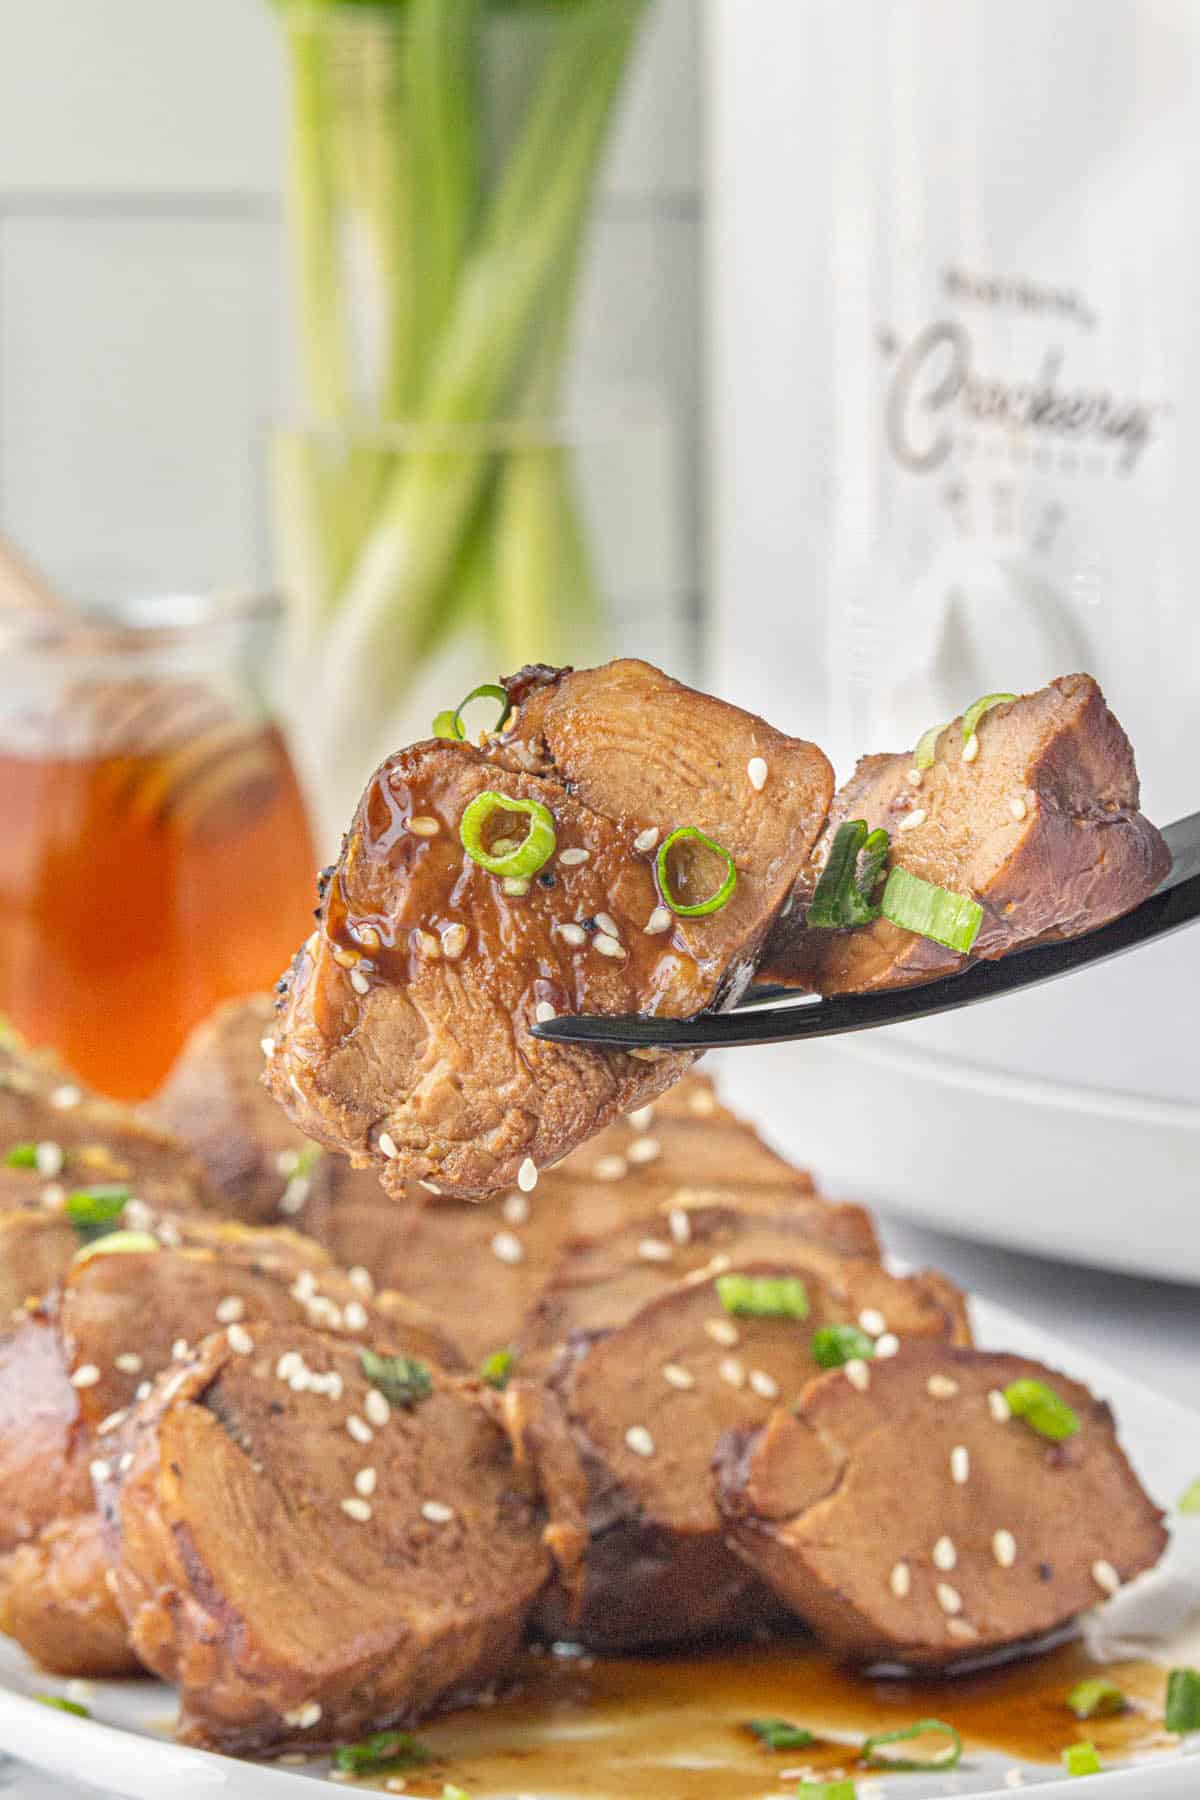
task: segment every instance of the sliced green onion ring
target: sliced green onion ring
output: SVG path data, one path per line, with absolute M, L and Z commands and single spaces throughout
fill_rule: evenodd
M 1186 1516 L 1200 1514 L 1200 1476 L 1189 1483 L 1178 1500 L 1176 1510 L 1182 1515 Z
M 14 1145 L 5 1153 L 4 1160 L 5 1166 L 13 1168 L 36 1168 L 37 1162 L 37 1145 L 33 1143 L 19 1143 Z
M 1164 1721 L 1166 1731 L 1178 1735 L 1186 1734 L 1200 1729 L 1200 1672 L 1191 1667 L 1177 1667 L 1169 1672 Z
M 971 704 L 963 714 L 962 739 L 964 745 L 968 743 L 985 713 L 996 705 L 1015 701 L 1017 697 L 1014 693 L 1004 692 L 997 692 L 982 696 Z
M 716 1283 L 718 1295 L 725 1311 L 735 1316 L 760 1317 L 785 1317 L 799 1320 L 808 1317 L 809 1302 L 805 1283 L 797 1277 L 786 1276 L 772 1277 L 730 1273 L 718 1277 Z
M 80 1266 L 98 1256 L 111 1254 L 156 1253 L 162 1248 L 160 1241 L 150 1233 L 142 1231 L 117 1231 L 108 1232 L 83 1246 L 76 1254 L 73 1260 L 73 1266 Z
M 1004 1397 L 1013 1416 L 1020 1418 L 1037 1434 L 1053 1441 L 1060 1441 L 1073 1435 L 1079 1430 L 1079 1422 L 1076 1414 L 1056 1392 L 1040 1380 L 1023 1377 L 1004 1388 Z
M 884 868 L 890 847 L 889 833 L 881 827 L 869 832 L 865 820 L 851 820 L 839 826 L 807 911 L 806 924 L 818 928 L 840 928 L 864 925 L 879 916 L 879 907 L 872 902 L 872 895 Z
M 941 724 L 928 728 L 918 740 L 914 754 L 914 766 L 920 770 L 925 770 L 935 763 L 937 743 L 946 727 L 946 721 Z
M 857 1787 L 852 1779 L 844 1778 L 827 1782 L 811 1782 L 805 1779 L 796 1793 L 803 1795 L 803 1800 L 857 1800 Z
M 881 903 L 882 915 L 895 924 L 962 954 L 970 953 L 983 921 L 983 908 L 969 896 L 956 893 L 921 879 L 902 867 L 896 866 L 890 872 Z
M 494 875 L 505 877 L 532 877 L 549 859 L 557 846 L 553 814 L 537 800 L 510 797 L 494 790 L 485 790 L 469 803 L 462 816 L 459 829 L 460 841 L 472 860 Z M 515 848 L 500 856 L 489 853 L 485 846 L 483 835 L 486 824 L 499 812 L 528 816 L 529 823 L 526 835 Z
M 77 1190 L 68 1195 L 64 1204 L 64 1211 L 77 1230 L 82 1232 L 115 1224 L 120 1218 L 131 1197 L 130 1189 L 121 1183 L 97 1185 Z
M 359 1353 L 361 1366 L 368 1382 L 379 1390 L 393 1404 L 410 1407 L 430 1397 L 432 1390 L 432 1380 L 428 1366 L 416 1359 L 401 1355 L 393 1356 L 381 1355 L 363 1347 Z
M 1068 1777 L 1078 1777 L 1101 1773 L 1102 1767 L 1096 1748 L 1090 1742 L 1084 1741 L 1065 1748 L 1062 1754 L 1063 1764 Z
M 465 709 L 472 701 L 483 698 L 495 699 L 499 704 L 500 710 L 494 725 L 489 728 L 492 733 L 498 733 L 503 727 L 513 711 L 513 704 L 505 688 L 497 684 L 486 683 L 478 686 L 468 693 L 454 710 L 446 709 L 436 715 L 432 729 L 435 737 L 452 741 L 468 741 L 462 716 Z
M 750 1719 L 745 1722 L 745 1728 L 751 1733 L 768 1749 L 777 1751 L 804 1748 L 814 1743 L 814 1735 L 812 1731 L 779 1719 Z
M 870 1768 L 884 1768 L 899 1772 L 944 1771 L 954 1768 L 961 1761 L 963 1746 L 960 1735 L 954 1727 L 940 1720 L 927 1718 L 900 1729 L 874 1734 L 865 1740 L 860 1753 L 862 1761 Z M 945 1750 L 924 1758 L 884 1755 L 878 1753 L 882 1746 L 911 1742 L 932 1734 L 938 1734 L 951 1740 Z
M 840 1368 L 850 1361 L 872 1359 L 875 1354 L 875 1343 L 864 1331 L 852 1324 L 831 1324 L 819 1328 L 812 1334 L 811 1349 L 815 1361 L 821 1369 Z
M 337 1770 L 358 1773 L 374 1772 L 389 1767 L 394 1768 L 419 1766 L 431 1760 L 431 1752 L 407 1731 L 397 1730 L 385 1730 L 373 1734 L 364 1740 L 339 1747 L 335 1752 L 333 1760 Z
M 731 854 L 697 827 L 689 825 L 677 828 L 660 845 L 656 860 L 658 884 L 664 904 L 677 916 L 694 917 L 711 915 L 722 909 L 732 897 L 737 885 L 737 871 Z M 725 877 L 716 890 L 704 900 L 695 904 L 685 904 L 674 897 L 670 887 L 667 864 L 668 856 L 673 847 L 684 841 L 699 843 L 716 855 L 725 865 Z
M 87 1706 L 58 1695 L 44 1694 L 36 1694 L 31 1697 L 38 1703 L 44 1706 L 86 1719 L 91 1719 L 91 1713 Z
M 1129 1703 L 1126 1694 L 1113 1682 L 1105 1678 L 1096 1677 L 1083 1680 L 1076 1684 L 1067 1696 L 1066 1703 L 1071 1712 L 1079 1719 L 1116 1716 L 1128 1710 Z
M 458 728 L 457 715 L 453 710 L 443 710 L 436 715 L 432 724 L 432 732 L 434 737 L 442 740 L 461 741 L 462 735 Z
M 514 1352 L 509 1348 L 502 1348 L 493 1352 L 482 1361 L 479 1371 L 479 1377 L 487 1385 L 498 1390 L 504 1390 L 512 1372 L 515 1360 Z

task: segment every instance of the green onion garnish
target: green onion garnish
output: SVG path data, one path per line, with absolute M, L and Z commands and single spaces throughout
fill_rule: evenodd
M 797 1789 L 798 1796 L 802 1795 L 804 1800 L 857 1800 L 857 1787 L 852 1779 L 840 1779 L 835 1781 L 813 1783 L 805 1780 Z
M 807 912 L 807 924 L 817 928 L 838 928 L 865 925 L 879 916 L 879 908 L 871 898 L 885 865 L 890 846 L 889 834 L 881 827 L 869 832 L 865 820 L 852 820 L 839 826 Z
M 693 917 L 710 915 L 722 909 L 732 897 L 737 885 L 737 873 L 733 858 L 726 850 L 697 827 L 689 825 L 677 828 L 660 845 L 656 860 L 658 884 L 663 901 L 672 912 L 681 917 Z M 672 849 L 683 842 L 698 843 L 711 852 L 724 863 L 725 875 L 719 886 L 706 899 L 694 904 L 687 904 L 677 899 L 671 889 L 667 865 L 668 856 Z
M 1200 1514 L 1200 1476 L 1190 1483 L 1181 1495 L 1177 1503 L 1177 1511 L 1182 1515 L 1186 1516 Z
M 112 1254 L 158 1252 L 162 1247 L 160 1241 L 148 1232 L 119 1230 L 105 1233 L 84 1244 L 73 1259 L 73 1266 L 80 1266 L 98 1256 Z
M 482 684 L 475 688 L 461 701 L 456 709 L 443 711 L 437 714 L 433 722 L 434 737 L 457 741 L 466 741 L 466 731 L 462 716 L 465 709 L 472 701 L 482 698 L 489 698 L 497 700 L 501 709 L 490 731 L 499 733 L 513 711 L 512 703 L 506 690 L 498 684 Z
M 864 1742 L 860 1754 L 865 1765 L 870 1768 L 885 1768 L 900 1772 L 941 1771 L 953 1768 L 961 1761 L 963 1749 L 961 1737 L 954 1727 L 939 1720 L 926 1718 L 906 1727 L 870 1736 Z M 946 1747 L 923 1758 L 880 1754 L 882 1746 L 907 1743 L 935 1734 L 950 1740 Z
M 459 833 L 463 847 L 474 861 L 494 875 L 506 877 L 525 877 L 533 875 L 548 861 L 556 846 L 554 819 L 549 810 L 537 800 L 515 798 L 487 789 L 468 804 L 462 816 Z M 529 822 L 526 836 L 515 848 L 501 855 L 491 855 L 485 846 L 483 832 L 488 823 L 501 812 L 528 816 Z
M 409 1767 L 420 1765 L 431 1760 L 431 1752 L 406 1731 L 388 1730 L 378 1732 L 359 1742 L 339 1747 L 334 1754 L 333 1761 L 336 1769 L 359 1773 L 378 1770 L 386 1766 Z
M 472 1800 L 471 1795 L 465 1790 L 455 1784 L 444 1784 L 441 1800 Z
M 1084 1741 L 1071 1746 L 1063 1751 L 1062 1759 L 1068 1777 L 1077 1777 L 1101 1773 L 1101 1763 L 1095 1748 L 1090 1742 Z
M 982 696 L 968 707 L 963 715 L 962 738 L 964 745 L 968 743 L 985 713 L 995 705 L 1015 701 L 1018 696 L 1007 692 L 998 692 Z
M 808 1316 L 809 1302 L 804 1282 L 797 1277 L 761 1277 L 730 1273 L 718 1277 L 715 1285 L 724 1310 L 735 1316 L 758 1317 L 782 1317 L 800 1320 Z
M 787 1750 L 807 1747 L 814 1742 L 814 1734 L 809 1730 L 778 1719 L 752 1719 L 745 1722 L 745 1728 L 750 1732 L 767 1748 L 773 1750 Z
M 389 1401 L 402 1406 L 412 1406 L 428 1398 L 432 1392 L 432 1379 L 428 1367 L 416 1359 L 404 1356 L 383 1356 L 363 1347 L 360 1351 L 360 1363 L 368 1381 L 382 1392 Z
M 1167 1731 L 1181 1735 L 1200 1729 L 1200 1672 L 1190 1667 L 1178 1667 L 1169 1672 L 1164 1722 Z
M 84 1705 L 60 1696 L 45 1694 L 36 1694 L 31 1697 L 38 1703 L 51 1708 L 83 1718 L 91 1718 L 90 1710 Z
M 511 1374 L 515 1359 L 513 1351 L 507 1348 L 502 1348 L 490 1354 L 481 1363 L 479 1372 L 480 1378 L 485 1384 L 499 1390 L 504 1389 Z
M 1066 1704 L 1075 1716 L 1080 1719 L 1115 1716 L 1127 1710 L 1129 1703 L 1126 1695 L 1114 1682 L 1097 1677 L 1083 1680 L 1076 1684 L 1067 1696 Z
M 121 1184 L 103 1184 L 77 1190 L 67 1196 L 64 1209 L 73 1226 L 82 1234 L 111 1225 L 118 1221 L 131 1197 L 129 1188 Z
M 820 1368 L 829 1369 L 840 1367 L 852 1360 L 867 1360 L 875 1355 L 875 1342 L 857 1326 L 850 1324 L 834 1324 L 821 1327 L 814 1332 L 811 1343 L 812 1355 Z
M 11 1147 L 4 1156 L 5 1165 L 12 1168 L 35 1168 L 37 1161 L 37 1145 L 33 1143 L 19 1143 Z
M 893 923 L 960 953 L 969 953 L 976 939 L 983 919 L 983 908 L 969 896 L 956 893 L 926 881 L 897 866 L 891 869 L 881 903 L 882 914 Z
M 928 728 L 919 738 L 914 754 L 914 766 L 921 770 L 931 767 L 935 761 L 937 744 L 941 734 L 946 728 L 946 723 Z
M 1021 1418 L 1030 1428 L 1043 1437 L 1058 1441 L 1074 1435 L 1079 1430 L 1079 1421 L 1073 1410 L 1050 1388 L 1039 1380 L 1024 1378 L 1009 1384 L 1004 1391 L 1004 1397 L 1013 1416 Z
M 436 715 L 432 723 L 432 732 L 434 737 L 441 740 L 461 741 L 462 735 L 458 728 L 457 715 L 453 710 L 443 710 Z

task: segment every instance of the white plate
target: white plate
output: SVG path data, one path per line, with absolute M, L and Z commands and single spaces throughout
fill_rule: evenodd
M 173 1690 L 152 1681 L 95 1684 L 89 1702 L 94 1718 L 85 1721 L 41 1706 L 29 1698 L 34 1692 L 67 1692 L 70 1685 L 35 1671 L 14 1646 L 0 1639 L 0 1747 L 77 1787 L 84 1785 L 131 1800 L 163 1800 L 164 1796 L 224 1793 L 246 1800 L 302 1800 L 305 1784 L 328 1776 L 328 1763 L 316 1759 L 304 1769 L 263 1766 L 176 1746 L 167 1739 L 175 1707 Z M 1200 1469 L 1200 1417 L 1000 1308 L 975 1301 L 974 1320 L 979 1344 L 1034 1356 L 1086 1382 L 1114 1405 L 1124 1445 L 1151 1493 L 1167 1511 Z M 1165 1662 L 1200 1660 L 1200 1517 L 1176 1522 L 1175 1540 L 1161 1570 L 1128 1588 L 1094 1620 L 1094 1634 L 1117 1653 L 1158 1657 Z M 937 1800 L 953 1795 L 1012 1800 L 1004 1778 L 1016 1766 L 1009 1757 L 972 1754 L 953 1775 L 859 1778 L 860 1800 Z M 1165 1751 L 1094 1777 L 1085 1794 L 1106 1800 L 1195 1800 L 1200 1791 L 1200 1760 L 1182 1749 Z M 595 1767 L 612 1766 L 611 1800 L 643 1800 L 634 1785 L 636 1764 L 621 1763 L 619 1730 L 593 1738 Z M 572 1789 L 541 1790 L 536 1796 L 516 1788 L 473 1789 L 473 1800 L 571 1800 Z M 1042 1792 L 1065 1783 L 1062 1772 L 1045 1765 L 1021 1764 L 1026 1787 Z M 480 1717 L 482 1729 L 503 1740 L 505 1707 L 499 1704 Z M 792 1800 L 795 1782 L 771 1784 L 765 1775 L 761 1800 Z M 662 1771 L 652 1781 L 655 1796 L 668 1792 Z

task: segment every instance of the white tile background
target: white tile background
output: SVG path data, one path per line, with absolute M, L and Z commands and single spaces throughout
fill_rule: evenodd
M 283 95 L 275 22 L 268 0 L 0 0 L 0 520 L 66 590 L 95 595 L 272 578 L 265 447 L 272 424 L 290 412 L 280 195 Z M 697 64 L 701 0 L 658 0 L 607 170 L 579 336 L 578 391 L 627 382 L 670 421 L 670 447 L 647 441 L 630 460 L 631 470 L 654 465 L 662 493 L 656 506 L 638 493 L 646 528 L 628 559 L 619 601 L 642 647 L 667 657 L 683 649 L 700 586 L 699 303 L 701 207 Z M 603 518 L 622 505 L 621 484 L 601 483 L 594 500 Z M 648 628 L 647 603 L 662 613 Z

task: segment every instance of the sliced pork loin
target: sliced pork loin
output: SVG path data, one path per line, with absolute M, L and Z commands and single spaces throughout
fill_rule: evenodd
M 37 1303 L 65 1273 L 80 1246 L 79 1237 L 64 1214 L 44 1211 L 31 1204 L 0 1212 L 0 1331 L 6 1324 L 16 1322 L 29 1306 Z M 35 1201 L 41 1184 L 35 1177 L 29 1188 L 28 1200 Z M 4 1181 L 5 1201 L 18 1183 Z
M 659 1094 L 695 1060 L 689 1052 L 644 1057 L 541 1042 L 531 1034 L 539 1009 L 686 1016 L 731 1001 L 749 979 L 766 934 L 808 857 L 831 796 L 830 766 L 814 746 L 782 736 L 757 718 L 677 684 L 645 663 L 623 662 L 598 670 L 527 675 L 513 685 L 521 702 L 504 732 L 481 746 L 437 740 L 400 752 L 379 769 L 366 790 L 324 893 L 317 929 L 294 962 L 264 1079 L 303 1133 L 376 1169 L 392 1193 L 415 1177 L 442 1193 L 475 1196 L 526 1181 L 611 1121 Z M 555 851 L 531 880 L 500 880 L 470 858 L 458 831 L 467 806 L 487 792 L 547 808 L 554 821 Z M 696 918 L 667 911 L 657 883 L 655 844 L 679 825 L 698 826 L 735 858 L 737 889 L 722 910 Z M 682 848 L 672 876 L 679 900 L 699 899 L 719 885 L 725 866 L 693 843 Z M 499 811 L 488 842 L 525 822 Z
M 914 770 L 913 752 L 866 756 L 836 796 L 814 862 L 821 867 L 840 824 L 855 818 L 891 833 L 890 863 L 944 889 L 970 896 L 983 907 L 983 921 L 970 957 L 994 959 L 1041 941 L 1079 936 L 1109 922 L 1146 898 L 1169 873 L 1170 855 L 1158 830 L 1139 812 L 1139 783 L 1132 747 L 1093 678 L 1082 674 L 1058 679 L 1042 690 L 990 708 L 979 721 L 968 761 L 960 718 L 941 730 L 932 767 Z M 959 971 L 970 959 L 883 919 L 848 931 L 804 928 L 812 881 L 800 883 L 796 905 L 775 930 L 761 968 L 762 979 L 780 980 L 828 994 L 863 992 L 909 985 Z
M 1054 1630 L 1157 1561 L 1167 1541 L 1159 1512 L 1140 1486 L 1117 1441 L 1110 1409 L 1080 1384 L 1023 1357 L 910 1342 L 892 1362 L 871 1363 L 869 1385 L 860 1391 L 840 1370 L 816 1378 L 795 1407 L 777 1410 L 762 1430 L 736 1432 L 722 1440 L 715 1462 L 717 1496 L 730 1540 L 751 1567 L 827 1642 L 856 1659 L 932 1666 L 974 1659 Z M 1003 1392 L 1021 1379 L 1043 1382 L 1074 1411 L 1080 1429 L 1060 1441 L 1050 1441 L 1008 1411 Z
M 765 1423 L 775 1404 L 799 1395 L 817 1368 L 811 1341 L 816 1327 L 863 1320 L 882 1336 L 933 1336 L 944 1343 L 967 1339 L 962 1299 L 943 1278 L 920 1275 L 898 1279 L 865 1257 L 834 1265 L 797 1247 L 790 1256 L 735 1266 L 736 1274 L 802 1281 L 809 1309 L 805 1317 L 735 1317 L 725 1310 L 716 1275 L 705 1270 L 646 1303 L 626 1323 L 602 1335 L 574 1337 L 550 1375 L 586 1474 L 588 1539 L 581 1602 L 552 1588 L 540 1608 L 540 1626 L 548 1635 L 572 1637 L 601 1650 L 618 1650 L 735 1633 L 771 1619 L 776 1608 L 744 1564 L 726 1545 L 711 1488 L 709 1465 L 717 1442 L 727 1431 L 751 1430 Z
M 549 1518 L 539 1495 L 535 1463 L 519 1459 L 495 1416 L 504 1403 L 431 1370 L 396 1369 L 397 1387 L 342 1340 L 284 1325 L 256 1325 L 244 1344 L 211 1337 L 194 1360 L 164 1380 L 119 1434 L 96 1487 L 114 1565 L 116 1596 L 140 1659 L 181 1690 L 180 1738 L 229 1753 L 330 1745 L 479 1696 L 507 1677 L 522 1642 L 527 1615 L 553 1569 L 551 1546 L 566 1559 L 577 1549 L 577 1531 Z M 525 1433 L 521 1447 L 537 1452 L 538 1435 Z

